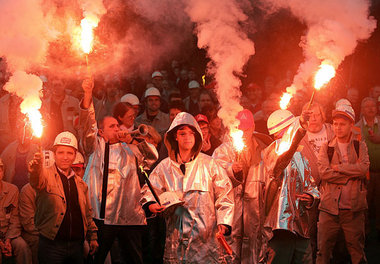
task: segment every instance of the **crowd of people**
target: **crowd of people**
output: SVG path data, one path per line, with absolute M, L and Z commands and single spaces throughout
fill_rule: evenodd
M 366 263 L 365 242 L 373 220 L 380 240 L 380 119 L 380 86 L 374 86 L 361 99 L 357 89 L 351 87 L 344 96 L 319 96 L 311 105 L 302 91 L 294 97 L 287 111 L 278 108 L 281 92 L 276 85 L 249 83 L 242 88 L 241 105 L 245 108 L 236 115 L 245 145 L 241 152 L 235 149 L 233 140 L 218 113 L 219 107 L 214 82 L 207 82 L 193 70 L 173 60 L 171 67 L 154 71 L 145 83 L 140 77 L 123 80 L 109 76 L 101 79 L 87 78 L 76 86 L 54 76 L 40 76 L 44 84 L 41 92 L 44 132 L 41 139 L 35 139 L 27 119 L 19 110 L 21 99 L 2 90 L 0 101 L 0 129 L 2 133 L 0 140 L 0 235 L 1 261 L 20 263 L 292 263 L 337 263 L 348 258 L 353 263 Z

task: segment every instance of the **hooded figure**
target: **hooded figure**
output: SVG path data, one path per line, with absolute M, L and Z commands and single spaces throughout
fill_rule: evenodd
M 234 207 L 233 200 L 232 184 L 226 174 L 211 157 L 200 152 L 202 145 L 202 134 L 196 121 L 192 115 L 182 112 L 177 115 L 165 136 L 164 142 L 168 150 L 169 157 L 163 160 L 153 171 L 150 176 L 151 183 L 156 193 L 161 197 L 166 193 L 175 193 L 181 203 L 171 210 L 157 204 L 149 188 L 146 184 L 142 190 L 143 197 L 141 201 L 144 208 L 154 213 L 163 211 L 166 219 L 166 241 L 164 257 L 164 263 L 220 263 L 223 259 L 223 250 L 217 242 L 216 233 L 224 230 L 225 234 L 230 233 L 232 224 Z M 184 157 L 183 144 L 187 144 L 191 154 L 188 158 Z M 181 138 L 188 133 L 185 141 Z M 155 206 L 161 210 L 152 210 Z

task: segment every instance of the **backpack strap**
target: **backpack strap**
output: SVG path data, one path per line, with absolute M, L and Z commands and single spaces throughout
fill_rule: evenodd
M 359 158 L 359 150 L 360 144 L 359 146 L 360 142 L 358 140 L 354 140 L 353 142 L 356 153 Z
M 329 158 L 329 163 L 331 163 L 334 153 L 335 150 L 334 147 L 328 146 L 327 150 L 328 160 Z M 329 142 L 328 143 L 329 145 Z

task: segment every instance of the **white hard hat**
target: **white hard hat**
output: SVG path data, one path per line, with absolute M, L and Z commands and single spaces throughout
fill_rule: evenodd
M 280 109 L 273 112 L 269 117 L 267 121 L 267 125 L 270 136 L 271 135 L 285 128 L 291 124 L 295 121 L 295 118 L 293 114 L 289 111 Z
M 156 71 L 152 73 L 152 79 L 156 77 L 163 77 L 163 74 L 161 72 L 157 71 Z
M 194 81 L 190 81 L 188 85 L 188 88 L 191 89 L 196 88 L 200 88 L 200 85 L 197 81 L 193 80 Z
M 78 150 L 78 145 L 76 137 L 70 132 L 67 131 L 59 133 L 55 139 L 53 147 L 54 146 L 68 146 L 72 147 L 76 150 Z
M 82 154 L 78 151 L 77 150 L 75 159 L 72 165 L 83 164 L 84 164 L 84 158 Z
M 136 95 L 129 93 L 121 97 L 120 102 L 127 103 L 128 103 L 134 106 L 135 105 L 139 105 L 140 103 L 138 97 Z
M 145 98 L 147 98 L 149 96 L 156 96 L 161 97 L 160 91 L 156 88 L 154 87 L 150 87 L 152 88 L 148 88 L 145 92 Z
M 345 105 L 352 106 L 351 102 L 348 100 L 344 98 L 340 99 L 336 102 L 335 107 L 336 108 L 337 108 L 341 105 Z
M 48 150 L 44 150 L 42 151 L 43 159 L 43 166 L 44 168 L 48 168 L 52 166 L 55 162 L 54 153 L 52 151 Z
M 339 115 L 342 115 L 348 117 L 351 121 L 355 122 L 355 113 L 353 109 L 350 105 L 346 105 L 342 104 L 340 105 L 338 105 L 334 111 L 333 109 L 332 118 L 333 118 Z

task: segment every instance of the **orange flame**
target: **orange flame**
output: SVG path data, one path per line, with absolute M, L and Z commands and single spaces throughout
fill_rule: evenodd
M 284 110 L 284 109 L 288 109 L 287 108 L 292 97 L 293 97 L 292 94 L 285 92 L 284 92 L 281 98 L 280 103 L 280 108 Z
M 97 27 L 98 23 L 98 19 L 94 18 L 88 16 L 81 20 L 81 36 L 80 41 L 81 47 L 84 53 L 88 54 L 91 52 L 93 45 L 94 36 L 93 35 L 93 29 Z
M 242 131 L 238 129 L 233 129 L 235 130 L 231 130 L 230 135 L 233 141 L 233 145 L 236 151 L 239 153 L 244 149 L 245 145 L 243 138 L 243 131 Z
M 31 109 L 25 114 L 27 115 L 31 125 L 32 131 L 33 129 L 33 135 L 38 138 L 41 138 L 43 132 L 42 117 L 41 113 L 37 110 L 39 109 Z
M 335 68 L 331 65 L 326 62 L 323 62 L 320 66 L 318 71 L 315 76 L 314 81 L 314 88 L 318 90 L 329 82 L 335 75 Z

